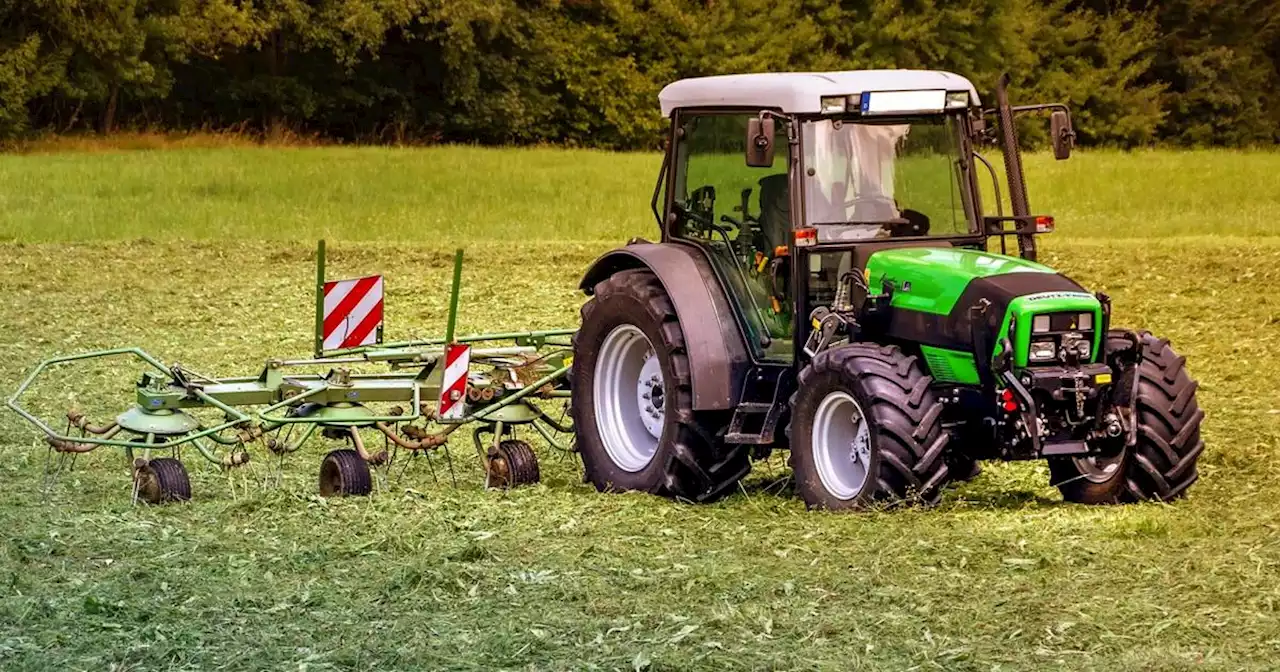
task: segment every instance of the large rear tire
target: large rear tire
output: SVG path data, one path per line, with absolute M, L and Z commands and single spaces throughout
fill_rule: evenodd
M 897 347 L 857 342 L 822 352 L 801 372 L 796 393 L 792 396 L 791 461 L 798 492 L 810 508 L 841 510 L 865 508 L 877 502 L 916 502 L 932 505 L 938 501 L 950 470 L 943 456 L 950 437 L 941 427 L 942 406 L 929 387 L 933 379 L 925 374 L 915 357 L 906 355 Z
M 717 436 L 729 422 L 727 412 L 695 412 L 692 407 L 691 371 L 681 325 L 669 295 L 652 271 L 637 269 L 621 271 L 596 285 L 591 299 L 581 309 L 581 327 L 574 338 L 573 405 L 577 446 L 583 460 L 586 480 L 602 491 L 638 491 L 699 502 L 712 500 L 727 494 L 751 468 L 746 447 L 725 445 Z
M 1094 504 L 1146 501 L 1170 501 L 1184 496 L 1188 488 L 1198 480 L 1196 463 L 1205 446 L 1199 431 L 1204 415 L 1196 400 L 1197 383 L 1186 371 L 1184 357 L 1178 355 L 1165 339 L 1159 339 L 1147 332 L 1142 332 L 1143 358 L 1137 369 L 1138 380 L 1136 412 L 1137 434 L 1136 445 L 1111 458 L 1056 459 L 1050 462 L 1052 477 L 1067 501 Z M 1128 341 L 1114 333 L 1108 335 L 1109 347 L 1123 347 Z

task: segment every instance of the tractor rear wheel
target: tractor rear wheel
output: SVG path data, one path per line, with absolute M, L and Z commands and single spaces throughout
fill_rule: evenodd
M 325 456 L 322 462 L 319 477 L 319 494 L 324 497 L 339 496 L 368 496 L 372 490 L 372 478 L 368 464 L 355 450 L 349 449 L 333 450 Z
M 950 472 L 944 454 L 950 437 L 941 427 L 942 406 L 930 389 L 932 378 L 925 374 L 915 357 L 906 355 L 897 347 L 858 342 L 821 352 L 800 374 L 796 393 L 792 396 L 791 463 L 799 493 L 810 508 L 840 510 L 864 508 L 878 502 L 917 501 L 926 504 L 936 504 Z
M 699 502 L 723 497 L 751 469 L 747 448 L 725 445 L 716 434 L 728 424 L 728 413 L 693 411 L 691 377 L 684 335 L 670 296 L 654 274 L 646 269 L 623 270 L 596 285 L 591 299 L 581 308 L 581 326 L 574 338 L 573 403 L 577 448 L 583 459 L 586 479 L 601 491 L 639 491 Z
M 1052 478 L 1067 501 L 1094 504 L 1144 501 L 1148 500 L 1169 501 L 1181 497 L 1198 478 L 1196 462 L 1204 447 L 1199 431 L 1204 415 L 1196 400 L 1197 383 L 1185 370 L 1185 357 L 1179 356 L 1165 339 L 1158 339 L 1149 333 L 1142 332 L 1143 358 L 1137 369 L 1138 395 L 1136 407 L 1137 439 L 1136 445 L 1113 457 L 1058 459 L 1050 462 Z M 1109 347 L 1123 347 L 1128 340 L 1114 334 L 1108 334 Z M 1120 384 L 1131 383 L 1131 379 L 1116 381 Z

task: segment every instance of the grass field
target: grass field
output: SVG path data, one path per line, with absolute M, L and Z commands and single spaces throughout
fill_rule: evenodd
M 461 487 L 436 482 L 422 463 L 366 500 L 322 500 L 313 494 L 320 447 L 291 458 L 279 487 L 263 486 L 272 470 L 261 460 L 229 477 L 203 467 L 192 474 L 198 500 L 187 506 L 133 507 L 123 457 L 93 453 L 42 495 L 43 444 L 10 413 L 0 419 L 0 669 L 690 669 L 1197 670 L 1273 669 L 1280 650 L 1280 318 L 1279 153 L 1082 152 L 1065 164 L 1030 156 L 1032 205 L 1058 216 L 1059 232 L 1043 240 L 1044 260 L 1114 298 L 1119 322 L 1167 335 L 1189 360 L 1207 414 L 1200 482 L 1183 503 L 1099 508 L 1063 505 L 1041 464 L 994 465 L 932 509 L 841 516 L 809 512 L 789 493 L 781 458 L 759 465 L 741 492 L 714 506 L 688 506 L 639 495 L 602 496 L 582 484 L 574 464 L 542 449 L 544 484 L 507 493 L 481 492 L 477 460 L 461 444 L 454 452 Z M 329 238 L 332 274 L 385 272 L 391 338 L 442 332 L 449 251 L 467 246 L 462 330 L 573 325 L 580 301 L 576 278 L 594 256 L 633 235 L 652 235 L 648 203 L 658 156 L 548 150 L 225 149 L 0 157 L 0 389 L 7 394 L 34 363 L 54 354 L 131 344 L 205 372 L 251 374 L 267 356 L 305 353 L 309 345 L 312 241 Z M 46 387 L 51 409 L 75 405 L 105 417 L 126 405 L 134 367 L 118 361 Z

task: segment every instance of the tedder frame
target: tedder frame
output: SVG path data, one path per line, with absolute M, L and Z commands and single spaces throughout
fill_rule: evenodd
M 320 465 L 319 488 L 322 495 L 368 495 L 374 484 L 368 467 L 389 466 L 401 449 L 415 456 L 443 448 L 452 475 L 447 439 L 458 429 L 471 425 L 473 444 L 485 468 L 485 486 L 511 487 L 539 480 L 537 457 L 527 443 L 514 437 L 516 427 L 530 427 L 554 448 L 571 452 L 571 426 L 562 409 L 558 417 L 542 406 L 567 397 L 566 377 L 571 363 L 570 329 L 456 335 L 463 251 L 455 254 L 446 332 L 443 337 L 324 349 L 325 241 L 316 248 L 316 333 L 314 353 L 302 359 L 269 359 L 257 376 L 214 378 L 177 364 L 168 365 L 138 347 L 120 348 L 51 358 L 38 364 L 7 400 L 8 407 L 43 433 L 50 453 L 50 478 L 69 463 L 67 458 L 103 447 L 122 449 L 133 468 L 135 497 L 154 502 L 190 499 L 192 490 L 180 450 L 189 446 L 203 459 L 225 470 L 250 463 L 249 447 L 257 444 L 278 458 L 297 451 L 318 431 L 326 438 L 345 441 L 350 447 L 329 452 Z M 106 423 L 95 423 L 79 409 L 68 410 L 63 432 L 24 405 L 36 380 L 59 366 L 130 355 L 144 365 L 133 406 Z M 361 430 L 372 430 L 384 440 L 381 451 L 368 448 Z M 188 411 L 206 409 L 223 415 L 219 421 L 206 423 Z

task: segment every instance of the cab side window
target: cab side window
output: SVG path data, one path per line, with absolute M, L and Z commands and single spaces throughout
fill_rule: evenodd
M 682 116 L 673 184 L 673 214 L 672 236 L 697 242 L 707 249 L 722 278 L 726 280 L 731 297 L 743 313 L 764 358 L 790 358 L 791 315 L 786 260 L 791 225 L 786 128 L 780 122 L 776 127 L 774 162 L 770 167 L 747 167 L 745 155 L 748 123 L 757 113 L 732 113 Z

